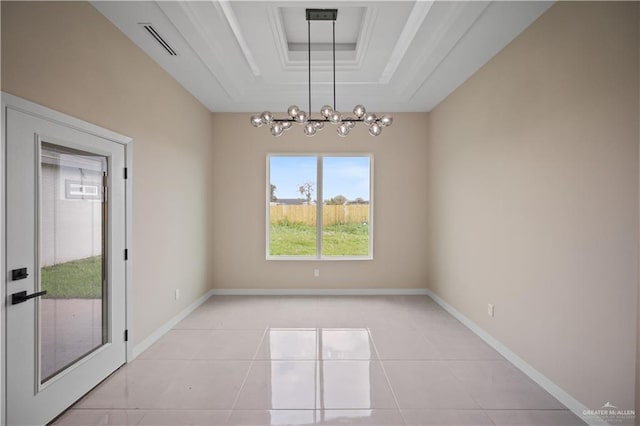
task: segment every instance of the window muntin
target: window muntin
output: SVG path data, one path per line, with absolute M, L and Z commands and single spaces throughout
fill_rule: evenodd
M 368 154 L 302 155 L 281 154 L 270 154 L 267 159 L 267 223 L 266 254 L 268 259 L 372 259 L 372 192 L 373 158 Z

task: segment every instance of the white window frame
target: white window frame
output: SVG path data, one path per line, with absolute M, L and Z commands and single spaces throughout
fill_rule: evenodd
M 294 260 L 307 261 L 311 260 L 330 261 L 361 260 L 373 260 L 374 214 L 374 157 L 372 153 L 355 153 L 351 152 L 321 153 L 312 152 L 304 153 L 296 152 L 298 153 L 268 153 L 266 158 L 265 213 L 265 226 L 266 230 L 265 247 L 266 260 Z M 316 195 L 317 199 L 316 206 L 316 220 L 317 234 L 316 238 L 317 252 L 315 256 L 274 256 L 270 254 L 270 204 L 271 200 L 270 181 L 270 161 L 272 157 L 316 157 L 317 162 L 316 173 Z M 327 157 L 367 157 L 369 160 L 369 240 L 368 255 L 364 256 L 323 256 L 322 251 L 322 238 L 323 228 L 322 217 L 324 204 L 323 191 L 323 159 Z

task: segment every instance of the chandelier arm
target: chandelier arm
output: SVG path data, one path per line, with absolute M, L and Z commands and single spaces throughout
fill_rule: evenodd
M 273 117 L 272 122 L 280 123 L 287 122 L 295 123 L 304 124 L 299 122 L 292 118 L 274 118 Z M 305 122 L 319 122 L 328 123 L 332 122 L 328 119 L 324 119 L 326 118 L 320 119 L 310 118 Z M 345 121 L 350 121 L 355 123 L 360 122 L 364 122 L 366 121 L 362 118 L 356 119 L 358 118 L 354 118 Z M 379 119 L 376 119 L 375 122 L 379 122 Z

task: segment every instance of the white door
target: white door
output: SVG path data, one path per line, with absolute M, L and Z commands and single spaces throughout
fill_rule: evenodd
M 124 145 L 75 128 L 9 107 L 6 111 L 6 296 L 6 421 L 8 425 L 42 425 L 53 419 L 126 361 L 125 326 L 125 152 Z

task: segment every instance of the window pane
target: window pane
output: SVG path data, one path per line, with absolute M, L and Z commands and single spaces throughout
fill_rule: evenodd
M 108 332 L 105 317 L 108 301 L 105 295 L 105 261 L 106 201 L 103 190 L 103 177 L 107 171 L 107 157 L 71 150 L 47 143 L 42 143 L 40 201 L 40 287 L 48 293 L 39 300 L 41 382 L 43 383 L 78 360 L 107 342 Z
M 270 187 L 269 254 L 273 256 L 317 256 L 317 223 L 316 219 L 317 169 L 317 158 L 313 156 L 271 156 L 269 161 L 270 179 Z
M 369 256 L 370 222 L 370 156 L 332 157 L 323 158 L 323 194 L 324 202 L 323 209 L 322 256 Z

